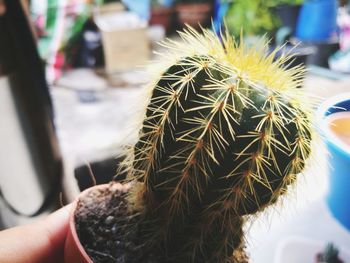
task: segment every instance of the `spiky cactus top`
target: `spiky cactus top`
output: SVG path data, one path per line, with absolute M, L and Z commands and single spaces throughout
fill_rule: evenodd
M 138 141 L 133 148 L 125 164 L 131 177 L 140 182 L 135 186 L 131 197 L 142 218 L 140 240 L 146 243 L 150 250 L 155 250 L 163 256 L 165 262 L 240 262 L 234 254 L 241 247 L 244 216 L 255 214 L 276 201 L 294 181 L 297 174 L 301 172 L 310 153 L 311 131 L 310 112 L 298 86 L 303 69 L 299 67 L 287 70 L 283 68 L 288 56 L 274 62 L 275 52 L 266 55 L 266 43 L 258 43 L 250 48 L 241 43 L 237 44 L 230 36 L 218 36 L 206 29 L 200 34 L 189 27 L 185 32 L 181 32 L 182 43 L 167 41 L 168 53 L 164 54 L 159 74 L 150 88 L 151 95 Z

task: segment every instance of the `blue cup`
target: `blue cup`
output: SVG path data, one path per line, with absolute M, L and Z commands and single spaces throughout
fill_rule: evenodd
M 329 176 L 329 188 L 326 200 L 329 208 L 334 217 L 344 226 L 350 231 L 350 145 L 348 145 L 339 138 L 330 128 L 328 117 L 337 112 L 350 112 L 350 93 L 344 93 L 326 100 L 318 109 L 318 123 L 322 136 L 326 143 L 329 153 L 329 163 L 330 167 Z M 346 128 L 350 130 L 350 126 Z

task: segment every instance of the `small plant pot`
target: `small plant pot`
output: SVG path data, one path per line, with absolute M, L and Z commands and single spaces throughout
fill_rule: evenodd
M 339 50 L 339 43 L 338 39 L 328 39 L 330 40 L 322 41 L 302 41 L 299 46 L 303 48 L 311 48 L 315 51 L 307 57 L 306 65 L 314 65 L 326 68 L 329 68 L 329 64 L 328 61 L 329 57 Z M 297 42 L 296 43 L 300 42 L 300 39 L 293 39 L 293 42 Z
M 195 4 L 180 4 L 176 5 L 176 8 L 178 23 L 180 27 L 184 27 L 187 24 L 194 28 L 199 28 L 199 25 L 205 26 L 209 23 L 209 19 L 212 11 L 212 5 L 209 3 L 197 3 Z
M 317 65 L 323 67 L 329 68 L 329 64 L 328 61 L 331 55 L 332 55 L 337 51 L 339 50 L 339 42 L 337 41 L 324 41 L 326 42 L 322 42 L 314 43 L 313 45 L 316 49 L 316 50 L 315 54 L 309 56 L 307 62 L 309 64 Z
M 75 218 L 78 205 L 80 200 L 85 198 L 92 192 L 102 192 L 112 188 L 117 191 L 124 192 L 128 191 L 129 187 L 128 185 L 122 185 L 118 183 L 112 183 L 108 184 L 104 184 L 95 186 L 87 189 L 82 192 L 74 203 L 71 213 L 69 221 L 69 227 L 66 239 L 64 251 L 64 263 L 94 263 L 90 257 L 85 250 L 79 239 L 76 228 L 76 222 Z

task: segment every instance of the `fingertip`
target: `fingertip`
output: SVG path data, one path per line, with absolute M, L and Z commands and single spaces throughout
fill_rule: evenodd
M 61 235 L 62 235 L 62 232 L 66 231 L 67 227 L 68 227 L 69 219 L 72 207 L 72 203 L 59 209 L 53 213 L 47 216 L 44 220 L 46 226 L 50 232 L 50 234 L 54 236 Z

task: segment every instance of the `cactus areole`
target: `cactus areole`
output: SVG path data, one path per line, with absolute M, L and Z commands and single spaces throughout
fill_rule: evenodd
M 229 36 L 218 36 L 207 29 L 200 33 L 189 28 L 180 34 L 183 42 L 166 42 L 167 52 L 161 55 L 160 69 L 149 87 L 149 98 L 138 141 L 130 150 L 121 168 L 128 172 L 130 180 L 136 182 L 128 198 L 131 208 L 138 213 L 137 224 L 140 242 L 145 250 L 160 253 L 163 262 L 246 262 L 241 252 L 244 239 L 242 226 L 247 216 L 255 214 L 277 201 L 288 189 L 305 166 L 306 160 L 310 156 L 312 132 L 310 120 L 310 108 L 301 90 L 297 88 L 304 70 L 299 66 L 288 70 L 283 67 L 289 56 L 281 56 L 278 60 L 274 60 L 277 51 L 267 54 L 265 41 L 249 47 L 237 42 Z

